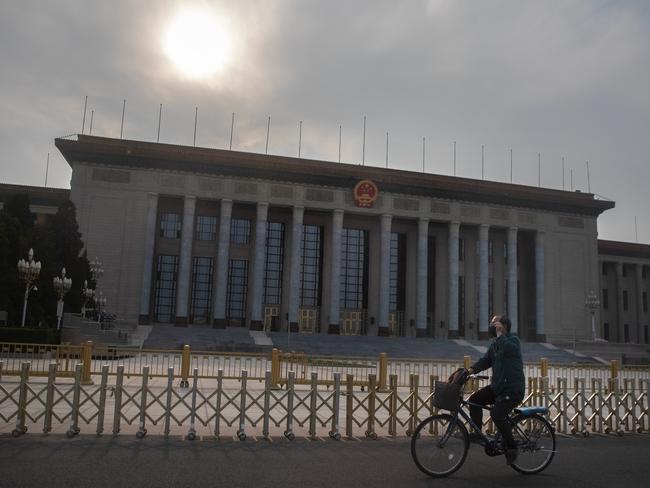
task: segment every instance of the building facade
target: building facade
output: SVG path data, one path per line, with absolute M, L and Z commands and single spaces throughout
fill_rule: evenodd
M 527 342 L 591 337 L 591 315 L 584 302 L 590 290 L 600 290 L 604 258 L 598 251 L 597 216 L 615 205 L 586 194 L 380 168 L 229 151 L 120 140 L 81 135 L 74 139 L 57 139 L 55 143 L 73 169 L 70 197 L 77 206 L 79 224 L 89 255 L 97 255 L 104 262 L 105 274 L 101 284 L 112 312 L 141 323 L 186 326 L 239 326 L 259 330 L 288 330 L 297 332 L 486 339 L 490 315 L 503 311 L 512 318 L 514 330 Z M 605 309 L 594 312 L 600 335 L 618 333 Z M 647 289 L 650 252 L 640 262 L 642 288 Z M 636 331 L 629 340 L 643 339 L 643 333 Z M 600 316 L 609 317 L 606 328 Z

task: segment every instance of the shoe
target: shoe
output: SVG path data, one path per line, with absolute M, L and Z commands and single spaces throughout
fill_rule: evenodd
M 484 439 L 481 434 L 480 434 L 476 432 L 471 432 L 469 435 L 469 439 L 470 443 L 480 444 L 484 444 Z
M 516 462 L 518 455 L 518 450 L 515 446 L 514 448 L 508 448 L 505 450 L 505 454 L 506 460 L 507 465 L 511 465 Z

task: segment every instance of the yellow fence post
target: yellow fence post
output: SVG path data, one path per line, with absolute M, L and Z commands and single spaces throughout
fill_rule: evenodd
M 91 365 L 92 359 L 93 341 L 87 341 L 82 344 L 82 352 L 81 356 L 82 364 L 82 373 L 81 384 L 88 385 L 93 384 L 91 377 Z
M 540 376 L 544 378 L 549 376 L 548 375 L 548 359 L 546 358 L 541 358 L 540 363 L 540 368 L 541 372 Z
M 379 380 L 378 389 L 381 391 L 386 391 L 387 387 L 387 368 L 388 362 L 386 353 L 381 353 L 380 356 L 379 367 Z
M 280 386 L 280 352 L 277 348 L 273 348 L 271 358 L 271 384 L 275 387 Z
M 181 374 L 181 378 L 180 387 L 188 387 L 189 383 L 188 378 L 189 378 L 190 362 L 190 345 L 184 345 L 182 353 Z
M 619 368 L 619 364 L 618 360 L 612 360 L 610 366 L 610 377 L 613 379 L 618 378 Z

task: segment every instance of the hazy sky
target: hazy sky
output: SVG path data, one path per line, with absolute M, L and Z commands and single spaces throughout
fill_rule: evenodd
M 195 110 L 198 106 L 197 146 L 228 148 L 232 113 L 236 112 L 233 149 L 264 153 L 268 119 L 271 115 L 269 153 L 292 156 L 298 153 L 298 127 L 302 120 L 302 157 L 337 161 L 340 124 L 342 128 L 342 162 L 358 164 L 362 158 L 363 116 L 367 116 L 366 165 L 386 166 L 386 136 L 389 132 L 388 166 L 422 172 L 422 139 L 426 138 L 425 171 L 453 175 L 453 147 L 456 140 L 457 176 L 481 179 L 481 146 L 485 145 L 485 179 L 510 181 L 510 147 L 513 152 L 513 182 L 538 186 L 538 156 L 541 152 L 541 185 L 562 190 L 562 160 L 565 156 L 565 189 L 576 189 L 587 191 L 587 164 L 589 160 L 591 191 L 617 204 L 599 218 L 599 237 L 635 242 L 634 216 L 638 217 L 638 242 L 650 243 L 650 23 L 650 1 L 485 1 L 275 0 L 181 1 L 0 0 L 0 112 L 0 182 L 44 185 L 47 153 L 51 153 L 48 186 L 69 187 L 71 171 L 52 143 L 55 137 L 81 132 L 84 98 L 89 96 L 84 132 L 89 133 L 91 113 L 94 109 L 92 134 L 119 138 L 123 99 L 127 99 L 123 138 L 156 141 L 159 107 L 163 103 L 160 142 L 192 145 Z M 171 27 L 190 14 L 189 24 L 177 31 Z M 198 77 L 193 71 L 213 67 L 212 73 Z M 211 38 L 203 39 L 200 33 L 207 22 Z

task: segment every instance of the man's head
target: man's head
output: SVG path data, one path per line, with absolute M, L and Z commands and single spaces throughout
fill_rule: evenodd
M 490 323 L 490 327 L 495 331 L 494 335 L 498 336 L 509 333 L 511 329 L 511 322 L 509 318 L 505 315 L 495 315 L 492 319 Z

